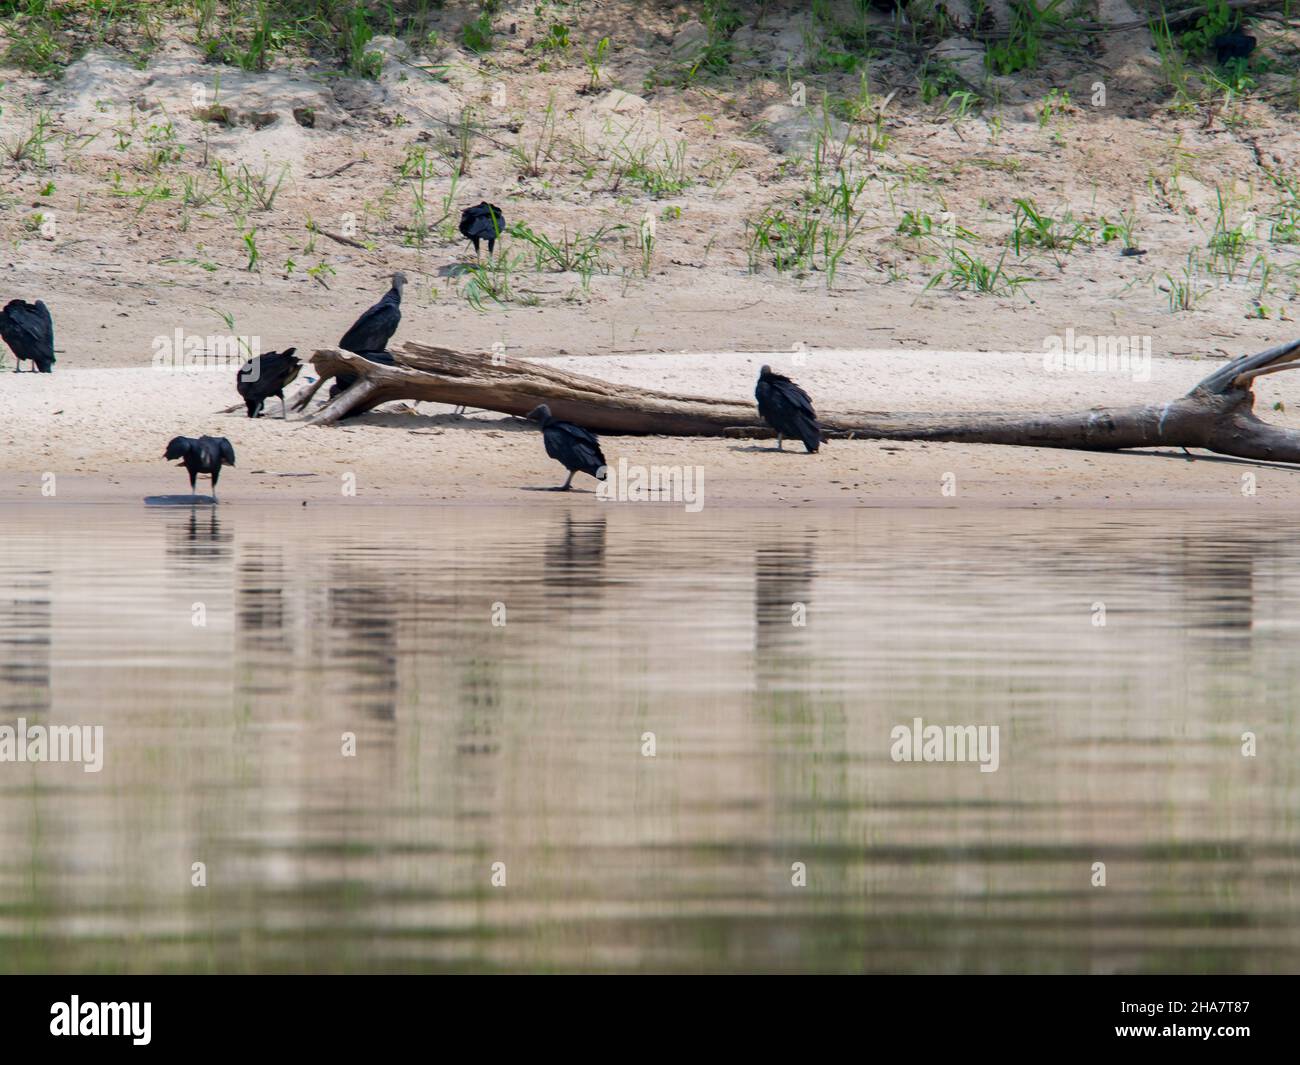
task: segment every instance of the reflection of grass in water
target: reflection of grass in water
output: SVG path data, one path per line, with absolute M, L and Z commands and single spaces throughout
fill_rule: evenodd
M 950 520 L 898 512 L 852 516 L 802 512 L 761 524 L 748 512 L 710 512 L 692 526 L 658 511 L 616 508 L 594 529 L 549 514 L 348 512 L 316 517 L 235 507 L 221 517 L 227 553 L 158 552 L 158 521 L 188 544 L 189 514 L 106 515 L 92 529 L 66 514 L 17 515 L 9 542 L 13 566 L 52 570 L 51 672 L 66 698 L 101 703 L 123 731 L 104 778 L 83 788 L 0 794 L 4 873 L 19 886 L 8 911 L 26 922 L 0 942 L 0 969 L 49 971 L 584 968 L 1081 971 L 1120 959 L 1129 967 L 1202 971 L 1279 967 L 1287 960 L 1285 887 L 1296 867 L 1287 803 L 1297 742 L 1285 697 L 1268 706 L 1243 694 L 1300 691 L 1300 662 L 1250 619 L 1285 625 L 1300 610 L 1299 523 L 1285 518 L 1258 530 L 1167 513 L 1100 525 L 1066 515 L 965 517 L 955 555 Z M 888 728 L 919 714 L 929 723 L 1001 723 L 1003 769 L 982 777 L 974 766 L 900 766 L 888 761 Z M 185 678 L 212 635 L 175 630 L 175 609 L 188 610 L 196 580 L 210 600 L 269 605 L 256 640 L 237 627 L 220 676 Z M 1244 779 L 1228 723 L 1244 703 L 1266 706 L 1261 723 L 1285 747 Z M 355 761 L 307 737 L 353 727 L 378 675 L 397 680 L 395 718 L 363 721 Z M 1086 869 L 1098 856 L 1127 870 L 1119 892 L 1089 889 Z M 84 823 L 106 828 L 98 864 L 74 864 Z M 223 892 L 188 888 L 188 862 L 202 858 Z M 1112 603 L 1110 629 L 1090 630 L 1086 604 L 1103 594 Z M 511 605 L 506 632 L 490 631 L 486 605 L 502 597 Z M 510 900 L 486 881 L 496 859 L 509 863 Z M 659 734 L 658 758 L 641 759 L 637 742 L 647 728 Z M 789 600 L 809 603 L 808 627 L 789 625 Z M 809 887 L 790 887 L 791 862 L 808 863 Z M 342 631 L 356 632 L 358 654 L 335 653 Z M 1169 800 L 1191 788 L 1206 811 Z M 1167 684 L 1173 667 L 1191 668 L 1186 685 Z M 16 624 L 0 598 L 0 635 Z M 1274 878 L 1243 881 L 1266 860 Z M 353 589 L 330 602 L 321 587 Z M 93 932 L 68 937 L 74 918 Z

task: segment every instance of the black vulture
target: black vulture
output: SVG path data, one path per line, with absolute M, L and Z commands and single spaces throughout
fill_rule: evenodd
M 458 231 L 473 243 L 476 255 L 480 253 L 480 241 L 487 240 L 489 255 L 493 253 L 495 242 L 504 230 L 505 224 L 504 215 L 500 208 L 482 200 L 478 205 L 463 209 Z
M 584 472 L 602 481 L 606 478 L 606 460 L 596 436 L 579 426 L 553 418 L 548 406 L 544 404 L 537 407 L 528 414 L 527 419 L 540 423 L 547 455 L 568 468 L 569 475 L 564 484 L 552 490 L 561 491 L 569 490 L 574 475 L 578 472 Z
M 168 444 L 164 456 L 165 460 L 179 460 L 179 465 L 183 465 L 189 473 L 192 494 L 196 494 L 196 479 L 199 474 L 210 475 L 214 500 L 221 466 L 235 466 L 235 455 L 231 443 L 225 437 L 217 438 L 204 435 L 198 438 L 175 437 Z
M 354 323 L 339 341 L 339 347 L 352 353 L 371 357 L 373 353 L 383 353 L 401 321 L 400 307 L 403 289 L 407 282 L 405 274 L 399 271 L 393 275 L 391 287 L 380 301 L 365 311 Z M 358 378 L 353 374 L 337 375 L 328 395 L 333 398 L 353 385 Z
M 391 337 L 395 334 L 401 319 L 400 307 L 403 289 L 407 281 L 404 273 L 398 272 L 392 276 L 391 287 L 381 300 L 363 313 L 339 341 L 339 348 L 357 354 L 385 350 Z
M 1247 58 L 1253 51 L 1257 42 L 1255 37 L 1245 34 L 1238 29 L 1227 32 L 1215 38 L 1212 43 L 1216 57 L 1216 62 L 1221 64 L 1230 59 L 1239 58 Z
M 246 403 L 249 418 L 261 417 L 265 401 L 273 396 L 280 398 L 282 403 L 282 418 L 288 419 L 283 390 L 299 375 L 303 364 L 295 356 L 296 348 L 290 348 L 282 352 L 272 352 L 261 354 L 247 361 L 237 374 L 237 390 Z
M 787 436 L 801 439 L 809 453 L 816 453 L 824 437 L 808 394 L 786 376 L 774 372 L 765 364 L 761 369 L 755 392 L 759 414 L 777 432 L 778 450 L 783 450 L 783 438 Z
M 21 360 L 32 360 L 36 370 L 42 373 L 51 373 L 55 362 L 53 325 L 51 316 L 44 302 L 38 299 L 33 305 L 17 299 L 10 301 L 0 313 L 0 334 L 15 356 L 15 372 L 19 372 Z

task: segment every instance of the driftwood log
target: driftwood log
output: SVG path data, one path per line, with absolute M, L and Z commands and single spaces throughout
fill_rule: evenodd
M 311 424 L 325 425 L 391 400 L 433 401 L 523 415 L 540 403 L 547 403 L 555 416 L 598 432 L 655 435 L 771 437 L 771 430 L 759 422 L 754 404 L 641 389 L 561 370 L 542 362 L 527 362 L 493 354 L 470 354 L 410 342 L 392 354 L 394 365 L 376 363 L 346 352 L 319 349 L 311 359 L 321 378 L 294 400 L 294 409 L 304 410 L 318 388 L 338 374 L 356 375 L 356 382 L 308 419 Z M 1198 448 L 1242 458 L 1300 463 L 1300 433 L 1268 424 L 1254 416 L 1253 379 L 1300 366 L 1300 339 L 1223 365 L 1185 394 L 1168 402 L 1060 413 L 1020 414 L 989 412 L 942 414 L 818 410 L 828 437 L 997 444 L 1106 451 L 1153 447 Z

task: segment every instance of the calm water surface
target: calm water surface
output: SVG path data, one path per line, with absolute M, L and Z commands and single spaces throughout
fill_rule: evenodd
M 105 767 L 0 762 L 0 971 L 1148 971 L 1293 971 L 1300 967 L 1300 523 L 1278 518 L 1077 512 L 681 511 L 579 500 L 569 509 L 349 509 L 9 506 L 0 509 L 0 724 L 102 724 Z M 999 725 L 1001 766 L 894 763 L 889 731 L 920 716 L 926 723 Z M 191 886 L 194 862 L 206 863 L 207 886 Z M 1242 756 L 1242 733 L 1255 733 L 1257 755 Z M 1106 886 L 1092 886 L 1094 862 L 1105 862 Z

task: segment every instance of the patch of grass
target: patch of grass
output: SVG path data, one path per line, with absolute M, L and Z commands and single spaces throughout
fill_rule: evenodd
M 1040 8 L 1038 0 L 1016 0 L 1012 6 L 1012 21 L 1008 39 L 989 42 L 986 52 L 985 63 L 988 70 L 994 74 L 1007 75 L 1037 68 L 1043 45 L 1043 30 L 1049 27 L 1055 30 L 1066 29 L 1077 16 L 1065 10 L 1065 0 L 1047 0 Z
M 1053 88 L 1044 97 L 1039 110 L 1038 119 L 1039 128 L 1043 129 L 1050 125 L 1053 119 L 1061 115 L 1068 114 L 1073 108 L 1069 92 Z
M 620 224 L 603 226 L 588 234 L 576 233 L 571 236 L 566 226 L 559 238 L 553 238 L 534 230 L 524 222 L 517 222 L 506 228 L 510 236 L 532 247 L 537 271 L 551 269 L 561 272 L 575 272 L 582 276 L 584 288 L 588 286 L 591 276 L 597 272 L 605 272 L 608 268 L 602 257 L 602 246 L 605 241 L 623 231 L 626 227 Z
M 1211 271 L 1225 275 L 1230 281 L 1234 278 L 1255 235 L 1253 215 L 1230 223 L 1230 207 L 1223 194 L 1222 189 L 1216 188 L 1216 214 L 1214 228 L 1207 244 L 1211 257 L 1208 266 Z
M 1035 247 L 1054 252 L 1067 254 L 1080 244 L 1090 244 L 1094 235 L 1094 229 L 1086 223 L 1074 219 L 1071 213 L 1067 211 L 1059 218 L 1051 217 L 1038 208 L 1034 200 L 1027 198 L 1022 198 L 1014 200 L 1013 225 L 1011 245 L 1017 256 L 1022 255 L 1025 248 Z
M 1128 211 L 1120 213 L 1116 222 L 1103 217 L 1098 233 L 1102 243 L 1108 243 L 1114 240 L 1120 240 L 1124 249 L 1136 248 L 1136 212 Z
M 9 41 L 4 57 L 12 64 L 36 74 L 45 75 L 54 72 L 65 58 L 56 36 L 62 21 L 43 0 L 19 0 L 13 4 L 0 5 L 0 16 L 6 16 Z
M 258 232 L 254 229 L 246 231 L 240 236 L 247 256 L 246 271 L 252 271 L 258 268 L 258 263 L 261 259 L 256 239 Z
M 939 236 L 944 236 L 951 240 L 973 241 L 977 238 L 973 232 L 957 224 L 950 214 L 945 213 L 937 221 L 929 214 L 918 209 L 911 209 L 903 212 L 895 232 L 903 236 L 918 240 Z
M 1008 253 L 1005 249 L 997 263 L 992 265 L 954 244 L 943 249 L 948 265 L 932 276 L 926 286 L 926 292 L 942 283 L 952 289 L 965 290 L 994 295 L 1004 294 L 1013 296 L 1034 279 L 1029 277 L 1007 274 L 1004 264 Z
M 461 41 L 466 48 L 477 54 L 484 54 L 492 50 L 494 46 L 494 32 L 491 11 L 484 9 L 478 18 L 464 24 L 460 33 Z
M 746 231 L 749 236 L 748 254 L 750 271 L 756 273 L 763 262 L 769 262 L 780 274 L 798 268 L 812 268 L 820 222 L 819 213 L 805 210 L 798 212 L 775 207 L 763 212 L 756 221 L 746 221 Z
M 583 57 L 588 73 L 588 83 L 585 90 L 589 93 L 593 93 L 597 91 L 602 78 L 602 69 L 605 56 L 610 46 L 610 40 L 607 36 L 601 38 L 594 47 L 583 51 Z
M 521 129 L 518 141 L 511 149 L 511 156 L 515 160 L 517 173 L 522 177 L 534 178 L 541 177 L 543 172 L 542 163 L 551 160 L 557 141 L 557 112 L 554 93 L 551 93 L 540 123 L 531 139 L 526 138 Z
M 623 141 L 611 151 L 609 191 L 616 192 L 625 180 L 638 186 L 654 199 L 660 199 L 680 194 L 694 182 L 689 172 L 686 140 L 671 142 L 661 141 L 631 145 Z
M 449 217 L 449 209 L 445 200 L 443 216 L 433 222 L 429 220 L 427 189 L 429 181 L 436 176 L 436 164 L 423 144 L 408 145 L 404 159 L 398 167 L 399 176 L 408 182 L 412 198 L 412 222 L 405 232 L 403 242 L 409 246 L 422 246 L 430 233 Z M 451 179 L 452 194 L 459 180 L 459 176 L 453 172 Z
M 1167 292 L 1169 308 L 1172 314 L 1194 310 L 1202 295 L 1198 281 L 1201 263 L 1195 252 L 1188 254 L 1187 260 L 1178 276 L 1166 272 L 1164 288 Z
M 1270 175 L 1280 195 L 1279 202 L 1272 215 L 1270 222 L 1270 242 L 1277 244 L 1289 244 L 1300 243 L 1300 182 L 1290 176 L 1274 172 Z
M 4 154 L 14 163 L 29 162 L 36 166 L 45 166 L 47 162 L 47 146 L 51 138 L 51 119 L 48 111 L 40 110 L 32 119 L 27 129 L 12 136 L 2 142 Z
M 268 211 L 272 210 L 289 169 L 288 164 L 283 164 L 278 173 L 273 173 L 268 162 L 261 172 L 253 172 L 246 164 L 240 164 L 238 170 L 231 174 L 219 162 L 214 165 L 221 191 L 230 201 L 246 210 Z
M 179 143 L 176 131 L 172 122 L 169 120 L 161 124 L 152 124 L 146 129 L 144 139 L 148 148 L 147 167 L 156 172 L 166 166 L 180 161 L 185 147 Z
M 552 22 L 546 33 L 534 47 L 540 50 L 562 53 L 567 53 L 571 47 L 570 32 L 569 26 L 562 22 Z
M 348 71 L 355 76 L 376 80 L 382 70 L 383 54 L 367 48 L 374 35 L 368 21 L 365 6 L 359 3 L 351 5 L 344 16 L 344 24 L 341 39 Z
M 461 111 L 458 117 L 435 142 L 435 149 L 458 176 L 462 177 L 470 173 L 475 153 L 475 145 L 483 130 L 475 109 L 471 106 L 465 106 Z
M 512 256 L 503 252 L 468 269 L 464 275 L 465 280 L 460 293 L 475 310 L 486 312 L 490 303 L 501 306 L 517 300 L 513 285 L 513 276 L 523 260 L 523 256 Z
M 1160 60 L 1161 72 L 1166 84 L 1174 94 L 1172 107 L 1176 112 L 1185 113 L 1195 110 L 1195 96 L 1183 51 L 1175 40 L 1163 12 L 1158 21 L 1154 19 L 1148 24 Z
M 725 74 L 731 66 L 733 55 L 732 35 L 743 23 L 737 8 L 728 0 L 703 0 L 698 13 L 699 19 L 707 31 L 706 39 L 681 72 L 680 83 L 682 87 L 688 87 L 701 77 L 707 75 L 717 76 Z
M 871 162 L 872 146 L 850 126 L 838 133 L 828 108 L 823 107 L 823 125 L 816 130 L 807 157 L 798 164 L 809 180 L 802 193 L 789 202 L 771 205 L 756 218 L 746 220 L 747 252 L 751 273 L 770 263 L 778 272 L 824 270 L 828 289 L 832 287 L 844 256 L 863 227 L 866 215 L 857 207 L 871 180 L 871 174 L 858 169 L 862 157 Z
M 1227 0 L 1209 0 L 1205 10 L 1189 30 L 1182 33 L 1179 38 L 1180 46 L 1190 54 L 1198 54 L 1208 50 L 1215 38 L 1233 28 L 1237 20 L 1236 14 L 1229 6 Z
M 968 90 L 966 85 L 951 65 L 941 60 L 927 58 L 918 72 L 921 100 L 928 105 L 940 99 L 948 99 L 957 93 Z

